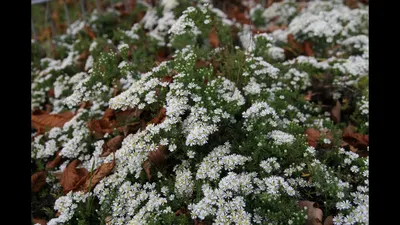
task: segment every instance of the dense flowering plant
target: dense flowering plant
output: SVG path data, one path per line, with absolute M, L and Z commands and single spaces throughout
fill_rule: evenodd
M 312 1 L 301 4 L 293 0 L 276 1 L 267 7 L 253 1 L 227 3 L 231 8 L 216 8 L 211 1 L 161 0 L 152 5 L 139 0 L 129 16 L 112 9 L 102 13 L 93 12 L 87 20 L 74 22 L 57 42 L 63 53 L 54 58 L 44 57 L 39 43 L 32 41 L 32 123 L 35 129 L 32 134 L 31 160 L 32 164 L 32 199 L 33 217 L 47 219 L 49 224 L 320 224 L 369 224 L 368 91 L 368 5 L 361 3 L 353 10 L 340 1 Z M 39 184 L 39 176 L 45 181 Z

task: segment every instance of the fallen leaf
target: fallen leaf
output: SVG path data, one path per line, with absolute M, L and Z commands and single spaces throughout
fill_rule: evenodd
M 58 12 L 55 10 L 51 13 L 51 17 L 54 22 L 54 23 L 58 23 L 60 19 Z
M 120 135 L 117 136 L 104 143 L 102 147 L 103 149 L 103 151 L 100 157 L 105 157 L 114 152 L 115 152 L 121 147 L 124 137 Z
M 148 159 L 142 164 L 144 165 L 142 165 L 145 172 L 147 176 L 149 181 L 151 181 L 152 178 L 150 169 L 151 167 L 150 161 Z
M 302 9 L 307 6 L 308 3 L 306 2 L 297 2 L 298 6 L 297 8 L 297 12 L 301 12 Z
M 356 152 L 359 150 L 351 145 L 349 147 L 352 152 L 356 153 Z
M 39 192 L 41 189 L 46 183 L 46 171 L 35 172 L 31 177 L 31 188 L 32 192 Z
M 346 142 L 342 140 L 341 141 L 340 146 L 343 147 L 350 145 Z
M 358 7 L 358 2 L 360 1 L 356 0 L 344 0 L 344 4 L 347 6 L 351 9 L 359 8 Z
M 344 132 L 342 138 L 343 136 L 343 140 L 354 147 L 361 150 L 366 150 L 368 146 L 369 142 L 369 138 L 368 135 L 361 134 L 357 133 L 354 133 Z
M 84 28 L 89 37 L 90 37 L 93 41 L 96 37 L 95 33 L 91 30 L 91 28 L 85 25 Z
M 195 219 L 194 221 L 194 225 L 203 225 L 205 224 L 198 219 Z
M 111 224 L 112 218 L 111 216 L 107 216 L 105 219 L 105 221 L 106 225 L 111 225 L 112 223 Z
M 163 78 L 162 76 L 161 82 L 165 82 L 170 83 L 173 81 L 173 77 L 171 76 L 164 76 Z
M 102 139 L 106 133 L 111 134 L 116 130 L 122 133 L 122 132 L 127 133 L 125 132 L 133 132 L 133 130 L 131 131 L 132 126 L 130 126 L 128 130 L 125 128 L 129 124 L 120 126 L 119 127 L 118 123 L 125 123 L 133 117 L 139 118 L 143 111 L 136 108 L 117 112 L 109 108 L 107 108 L 103 115 L 102 119 L 96 120 L 92 120 L 87 123 L 89 129 L 96 139 Z M 136 125 L 137 121 L 129 125 L 137 126 Z
M 341 104 L 339 100 L 336 100 L 336 105 L 331 109 L 331 113 L 332 119 L 335 123 L 339 123 L 341 120 Z
M 40 42 L 42 42 L 49 38 L 51 35 L 51 29 L 50 27 L 51 26 L 47 27 L 41 30 L 39 33 L 38 37 L 37 37 Z
M 89 52 L 87 49 L 82 52 L 81 52 L 77 58 L 77 64 L 79 68 L 83 71 L 86 71 L 87 73 L 87 70 L 85 70 L 85 65 L 87 60 L 89 56 Z
M 153 118 L 149 123 L 159 124 L 160 123 L 164 121 L 166 117 L 166 108 L 161 108 L 159 113 L 157 117 Z
M 44 133 L 47 129 L 50 129 L 54 127 L 60 127 L 60 128 L 74 116 L 74 114 L 70 111 L 58 114 L 49 114 L 45 111 L 41 111 L 42 113 L 38 115 L 37 114 L 33 114 L 31 115 L 32 127 L 37 130 L 40 134 Z
M 314 128 L 308 128 L 305 130 L 305 134 L 307 134 L 307 141 L 309 146 L 312 146 L 316 148 L 318 145 L 319 140 L 321 136 L 321 131 L 318 130 Z M 324 136 L 330 140 L 331 142 L 333 141 L 333 137 L 331 133 L 327 131 L 325 133 L 324 131 Z
M 268 1 L 263 4 L 265 4 L 264 7 L 267 8 L 271 6 L 274 2 L 274 0 L 266 0 Z
M 210 62 L 203 60 L 200 60 L 196 61 L 195 65 L 195 69 L 204 68 L 209 66 Z
M 322 225 L 322 222 L 323 214 L 322 210 L 314 206 L 319 206 L 314 203 L 316 202 L 306 201 L 300 201 L 299 200 L 298 205 L 301 209 L 304 209 L 305 205 L 307 208 L 307 217 L 308 215 L 307 221 L 305 225 Z
M 299 44 L 295 39 L 293 34 L 288 34 L 287 39 L 287 41 L 288 45 L 298 53 L 302 53 L 303 52 L 303 48 L 302 45 Z
M 34 224 L 35 224 L 45 225 L 49 222 L 43 219 L 33 218 L 32 221 Z
M 324 222 L 324 225 L 333 225 L 333 216 L 331 215 L 327 217 Z
M 81 103 L 80 102 L 79 109 L 89 109 L 92 105 L 93 104 L 89 101 L 86 101 Z M 78 112 L 78 109 L 75 113 L 75 116 Z
M 111 173 L 115 165 L 115 154 L 112 162 L 108 163 L 104 163 L 98 168 L 95 171 L 91 177 L 87 179 L 82 188 L 86 192 L 90 191 L 89 188 L 92 189 L 94 188 L 99 181 Z
M 178 209 L 175 213 L 176 216 L 179 216 L 183 214 L 184 215 L 189 216 L 189 210 L 186 208 L 180 208 L 182 209 Z
M 129 135 L 129 134 L 133 134 L 137 132 L 141 127 L 141 123 L 139 122 L 134 122 L 134 123 L 124 126 L 123 131 L 125 137 Z
M 311 101 L 313 94 L 311 90 L 310 89 L 304 97 L 305 100 L 307 101 Z
M 357 130 L 358 129 L 354 126 L 350 124 L 346 127 L 342 129 L 343 133 L 355 133 Z
M 80 160 L 76 159 L 74 161 L 70 162 L 64 170 L 62 176 L 60 183 L 63 188 L 65 194 L 72 190 L 76 189 L 79 182 L 82 182 L 82 179 L 85 179 L 88 174 L 88 171 L 84 168 L 75 168 L 80 164 Z
M 109 121 L 115 118 L 115 111 L 113 109 L 109 108 L 107 108 L 104 113 L 102 117 L 102 119 Z
M 136 108 L 132 109 L 128 109 L 124 111 L 117 112 L 116 115 L 117 118 L 122 116 L 131 117 L 133 116 L 137 118 L 140 118 L 140 116 L 143 111 L 143 110 Z
M 315 55 L 313 53 L 313 51 L 311 47 L 311 42 L 307 41 L 306 40 L 303 44 L 303 48 L 306 56 L 311 56 Z
M 53 173 L 53 174 L 56 178 L 57 179 L 60 181 L 62 179 L 63 173 L 64 172 L 58 171 L 54 172 Z
M 53 111 L 53 106 L 50 104 L 45 104 L 45 110 L 48 114 L 49 113 Z
M 266 31 L 267 33 L 271 33 L 277 30 L 282 29 L 286 29 L 287 27 L 286 25 L 282 25 L 280 26 L 273 24 L 269 26 L 268 27 Z
M 103 138 L 106 133 L 111 134 L 113 133 L 116 122 L 114 121 L 110 121 L 105 119 L 102 119 L 98 120 L 92 120 L 87 123 L 89 129 L 96 139 L 100 139 Z
M 56 153 L 56 157 L 51 161 L 47 162 L 46 167 L 46 169 L 52 169 L 54 168 L 61 163 L 62 159 L 61 155 L 59 153 L 62 151 L 57 151 Z
M 320 137 L 320 132 L 316 129 L 312 128 L 308 128 L 307 130 L 306 128 L 305 134 L 307 134 L 307 139 L 309 147 L 310 146 L 317 147 L 317 144 Z
M 163 165 L 166 161 L 166 156 L 168 153 L 168 151 L 166 147 L 167 146 L 159 145 L 156 150 L 149 152 L 149 159 L 152 163 L 153 164 L 157 166 Z
M 47 95 L 50 97 L 55 97 L 55 93 L 53 88 L 52 88 L 48 90 Z
M 151 179 L 152 178 L 150 169 L 152 164 L 158 166 L 164 165 L 166 162 L 166 157 L 168 153 L 166 146 L 160 145 L 159 145 L 156 150 L 149 152 L 148 157 L 148 159 L 143 163 L 143 167 L 150 182 Z
M 210 44 L 213 48 L 217 48 L 219 44 L 219 40 L 217 34 L 217 33 L 214 27 L 213 27 L 211 31 L 208 36 Z
M 169 60 L 169 56 L 168 49 L 166 48 L 160 48 L 156 53 L 156 61 L 160 63 L 164 61 Z
M 367 157 L 369 154 L 368 150 L 367 152 L 368 143 L 369 145 L 369 140 L 368 135 L 361 134 L 357 133 L 344 132 L 342 138 L 343 136 L 343 141 L 349 145 L 350 152 L 351 151 L 356 153 L 360 156 L 363 157 Z
M 230 6 L 226 11 L 226 13 L 229 19 L 233 19 L 240 23 L 245 24 L 251 24 L 251 22 L 249 18 L 247 18 L 244 12 L 241 12 L 238 6 L 232 5 L 234 6 Z

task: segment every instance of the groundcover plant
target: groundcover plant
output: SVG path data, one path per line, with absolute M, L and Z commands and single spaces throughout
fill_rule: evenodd
M 52 56 L 45 56 L 41 42 L 32 41 L 31 77 L 32 81 L 31 209 L 33 224 L 241 224 L 369 224 L 368 69 L 369 52 L 368 23 L 368 1 L 216 1 L 162 0 L 158 1 L 133 1 L 129 11 L 120 5 L 88 14 L 86 19 L 73 22 L 64 34 L 53 41 L 57 44 Z

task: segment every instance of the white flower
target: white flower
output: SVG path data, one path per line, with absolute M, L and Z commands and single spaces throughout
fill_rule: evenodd
M 197 152 L 192 151 L 188 151 L 187 154 L 188 157 L 192 159 L 195 157 L 196 153 Z
M 172 152 L 176 150 L 177 146 L 174 144 L 170 144 L 168 148 L 170 152 L 171 151 Z
M 129 49 L 129 45 L 125 43 L 122 43 L 118 45 L 118 50 L 121 51 L 124 49 Z
M 295 138 L 293 135 L 277 130 L 275 130 L 269 133 L 269 137 L 273 139 L 274 140 L 274 144 L 278 145 L 287 144 L 292 144 L 294 142 Z
M 331 144 L 331 142 L 328 138 L 324 138 L 323 141 L 325 144 Z

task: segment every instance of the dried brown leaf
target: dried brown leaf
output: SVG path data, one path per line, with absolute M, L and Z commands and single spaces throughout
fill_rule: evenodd
M 49 222 L 43 219 L 33 218 L 32 221 L 34 224 L 35 224 L 45 225 Z
M 159 166 L 165 164 L 166 160 L 166 155 L 168 154 L 168 150 L 167 150 L 166 146 L 160 145 L 156 150 L 149 152 L 149 159 L 153 165 Z
M 100 167 L 96 169 L 92 176 L 92 177 L 87 179 L 83 186 L 83 190 L 87 192 L 90 191 L 89 188 L 93 189 L 99 181 L 111 173 L 115 165 L 115 155 L 114 158 L 112 162 L 108 163 L 103 163 Z
M 354 147 L 361 150 L 366 150 L 368 146 L 369 142 L 369 136 L 367 135 L 356 133 L 354 133 L 344 132 L 342 138 L 343 136 L 343 140 Z
M 269 26 L 268 27 L 266 31 L 267 33 L 271 33 L 277 30 L 282 29 L 286 29 L 287 27 L 286 25 L 282 25 L 280 26 L 273 24 Z
M 306 128 L 305 134 L 307 134 L 307 139 L 309 147 L 310 146 L 317 147 L 318 141 L 320 137 L 320 131 L 316 129 L 312 128 L 308 128 L 307 130 Z
M 37 114 L 33 114 L 31 115 L 32 127 L 37 130 L 40 134 L 45 132 L 47 130 L 45 129 L 50 129 L 54 127 L 63 127 L 63 125 L 67 122 L 74 116 L 72 112 L 70 111 L 58 114 L 48 114 L 47 112 L 41 111 L 42 113 L 38 115 Z
M 31 188 L 32 192 L 39 192 L 41 189 L 46 183 L 46 171 L 35 172 L 31 177 Z
M 169 60 L 171 55 L 169 55 L 169 52 L 167 48 L 160 48 L 156 53 L 156 61 L 160 63 L 164 61 Z
M 352 152 L 356 153 L 356 152 L 359 150 L 351 145 L 349 147 Z
M 336 104 L 331 110 L 331 113 L 332 119 L 335 123 L 339 123 L 341 120 L 341 104 L 339 100 L 338 101 L 337 99 Z
M 324 225 L 333 225 L 333 216 L 331 215 L 327 217 L 324 222 Z
M 114 117 L 115 119 L 115 111 L 113 109 L 109 108 L 107 108 L 104 113 L 102 119 L 105 120 L 109 121 L 113 119 Z
M 56 179 L 60 181 L 62 179 L 63 173 L 64 172 L 59 171 L 58 172 L 54 172 L 53 174 L 56 178 Z
M 164 121 L 166 117 L 166 110 L 165 108 L 161 108 L 159 113 L 157 117 L 153 118 L 149 123 L 159 124 L 160 123 Z
M 355 133 L 357 131 L 357 127 L 353 126 L 354 125 L 349 124 L 347 127 L 343 128 L 343 133 L 350 133 L 348 134 L 352 133 Z
M 55 97 L 55 95 L 54 88 L 52 88 L 48 90 L 47 95 L 50 97 Z
M 143 168 L 147 176 L 149 181 L 151 181 L 152 178 L 150 169 L 151 167 L 151 165 L 149 159 L 147 159 L 143 164 Z
M 298 12 L 302 12 L 301 11 L 305 6 L 307 6 L 308 3 L 306 2 L 297 2 L 298 5 L 297 10 Z
M 62 176 L 60 183 L 63 188 L 65 194 L 72 190 L 76 189 L 77 185 L 81 180 L 85 178 L 88 173 L 88 172 L 85 168 L 81 168 L 77 169 L 76 167 L 80 164 L 80 160 L 76 159 L 74 161 L 70 162 L 64 170 Z
M 227 9 L 227 11 L 226 13 L 229 19 L 233 19 L 240 23 L 245 24 L 251 24 L 251 22 L 249 18 L 247 18 L 244 12 L 240 10 L 238 6 L 232 5 Z
M 123 132 L 125 137 L 129 135 L 129 134 L 133 134 L 137 132 L 141 127 L 141 123 L 139 122 L 135 122 L 131 124 L 129 124 L 123 127 L 123 131 L 121 132 Z
M 306 40 L 303 44 L 303 48 L 306 56 L 313 56 L 314 54 L 311 46 L 312 44 L 311 42 L 307 41 Z
M 358 2 L 360 1 L 356 0 L 344 0 L 344 4 L 347 6 L 351 9 L 359 8 L 358 7 Z
M 210 45 L 214 48 L 217 48 L 219 44 L 219 40 L 217 34 L 216 29 L 213 27 L 211 31 L 208 36 L 209 38 Z
M 82 51 L 78 57 L 78 60 L 83 62 L 87 62 L 86 61 L 89 55 L 89 51 L 88 50 L 84 50 L 83 53 Z
M 62 158 L 60 154 L 58 154 L 62 151 L 57 151 L 56 153 L 56 157 L 51 161 L 47 162 L 46 167 L 48 169 L 52 169 L 54 168 L 62 162 Z
M 102 145 L 103 151 L 100 157 L 105 157 L 114 152 L 115 152 L 121 147 L 124 137 L 120 135 L 117 136 L 111 139 Z
M 180 208 L 182 209 L 178 209 L 175 213 L 176 216 L 179 216 L 183 214 L 184 215 L 189 216 L 190 214 L 188 209 L 186 208 Z
M 197 62 L 196 60 L 195 67 L 196 69 L 208 67 L 210 63 L 209 61 L 202 60 L 198 60 Z
M 194 221 L 194 225 L 203 225 L 205 224 L 198 219 L 195 219 Z
M 107 216 L 105 219 L 105 221 L 106 225 L 111 225 L 112 223 L 111 224 L 112 218 L 111 216 Z
M 315 207 L 315 202 L 309 201 L 300 201 L 299 200 L 298 205 L 301 209 L 304 209 L 305 205 L 307 208 L 307 216 L 308 216 L 307 220 L 306 225 L 322 225 L 322 223 L 323 213 L 321 209 Z
M 103 138 L 106 133 L 110 134 L 114 132 L 113 128 L 115 127 L 116 121 L 110 121 L 106 119 L 101 119 L 99 120 L 92 120 L 87 123 L 88 127 L 90 131 L 94 136 L 94 137 L 98 139 Z
M 311 90 L 310 89 L 304 97 L 305 100 L 307 101 L 311 101 L 313 94 Z
M 302 45 L 299 44 L 295 39 L 293 34 L 288 34 L 287 38 L 288 44 L 288 45 L 298 53 L 302 53 L 304 50 L 302 46 Z
M 173 81 L 173 77 L 171 76 L 164 76 L 163 78 L 162 76 L 161 82 L 165 82 L 170 83 Z
M 305 134 L 307 134 L 307 141 L 309 146 L 312 146 L 316 148 L 318 146 L 318 142 L 321 136 L 321 131 L 318 130 L 314 128 L 308 128 L 305 130 Z M 322 134 L 327 138 L 332 142 L 333 141 L 333 137 L 331 133 L 327 131 L 326 131 Z
M 93 40 L 96 38 L 96 34 L 91 30 L 91 28 L 85 25 L 84 28 L 89 37 Z
M 159 145 L 156 150 L 149 152 L 148 157 L 148 158 L 142 165 L 150 182 L 151 178 L 152 178 L 150 169 L 152 164 L 158 166 L 164 165 L 166 162 L 166 157 L 168 153 L 166 146 L 160 145 Z

